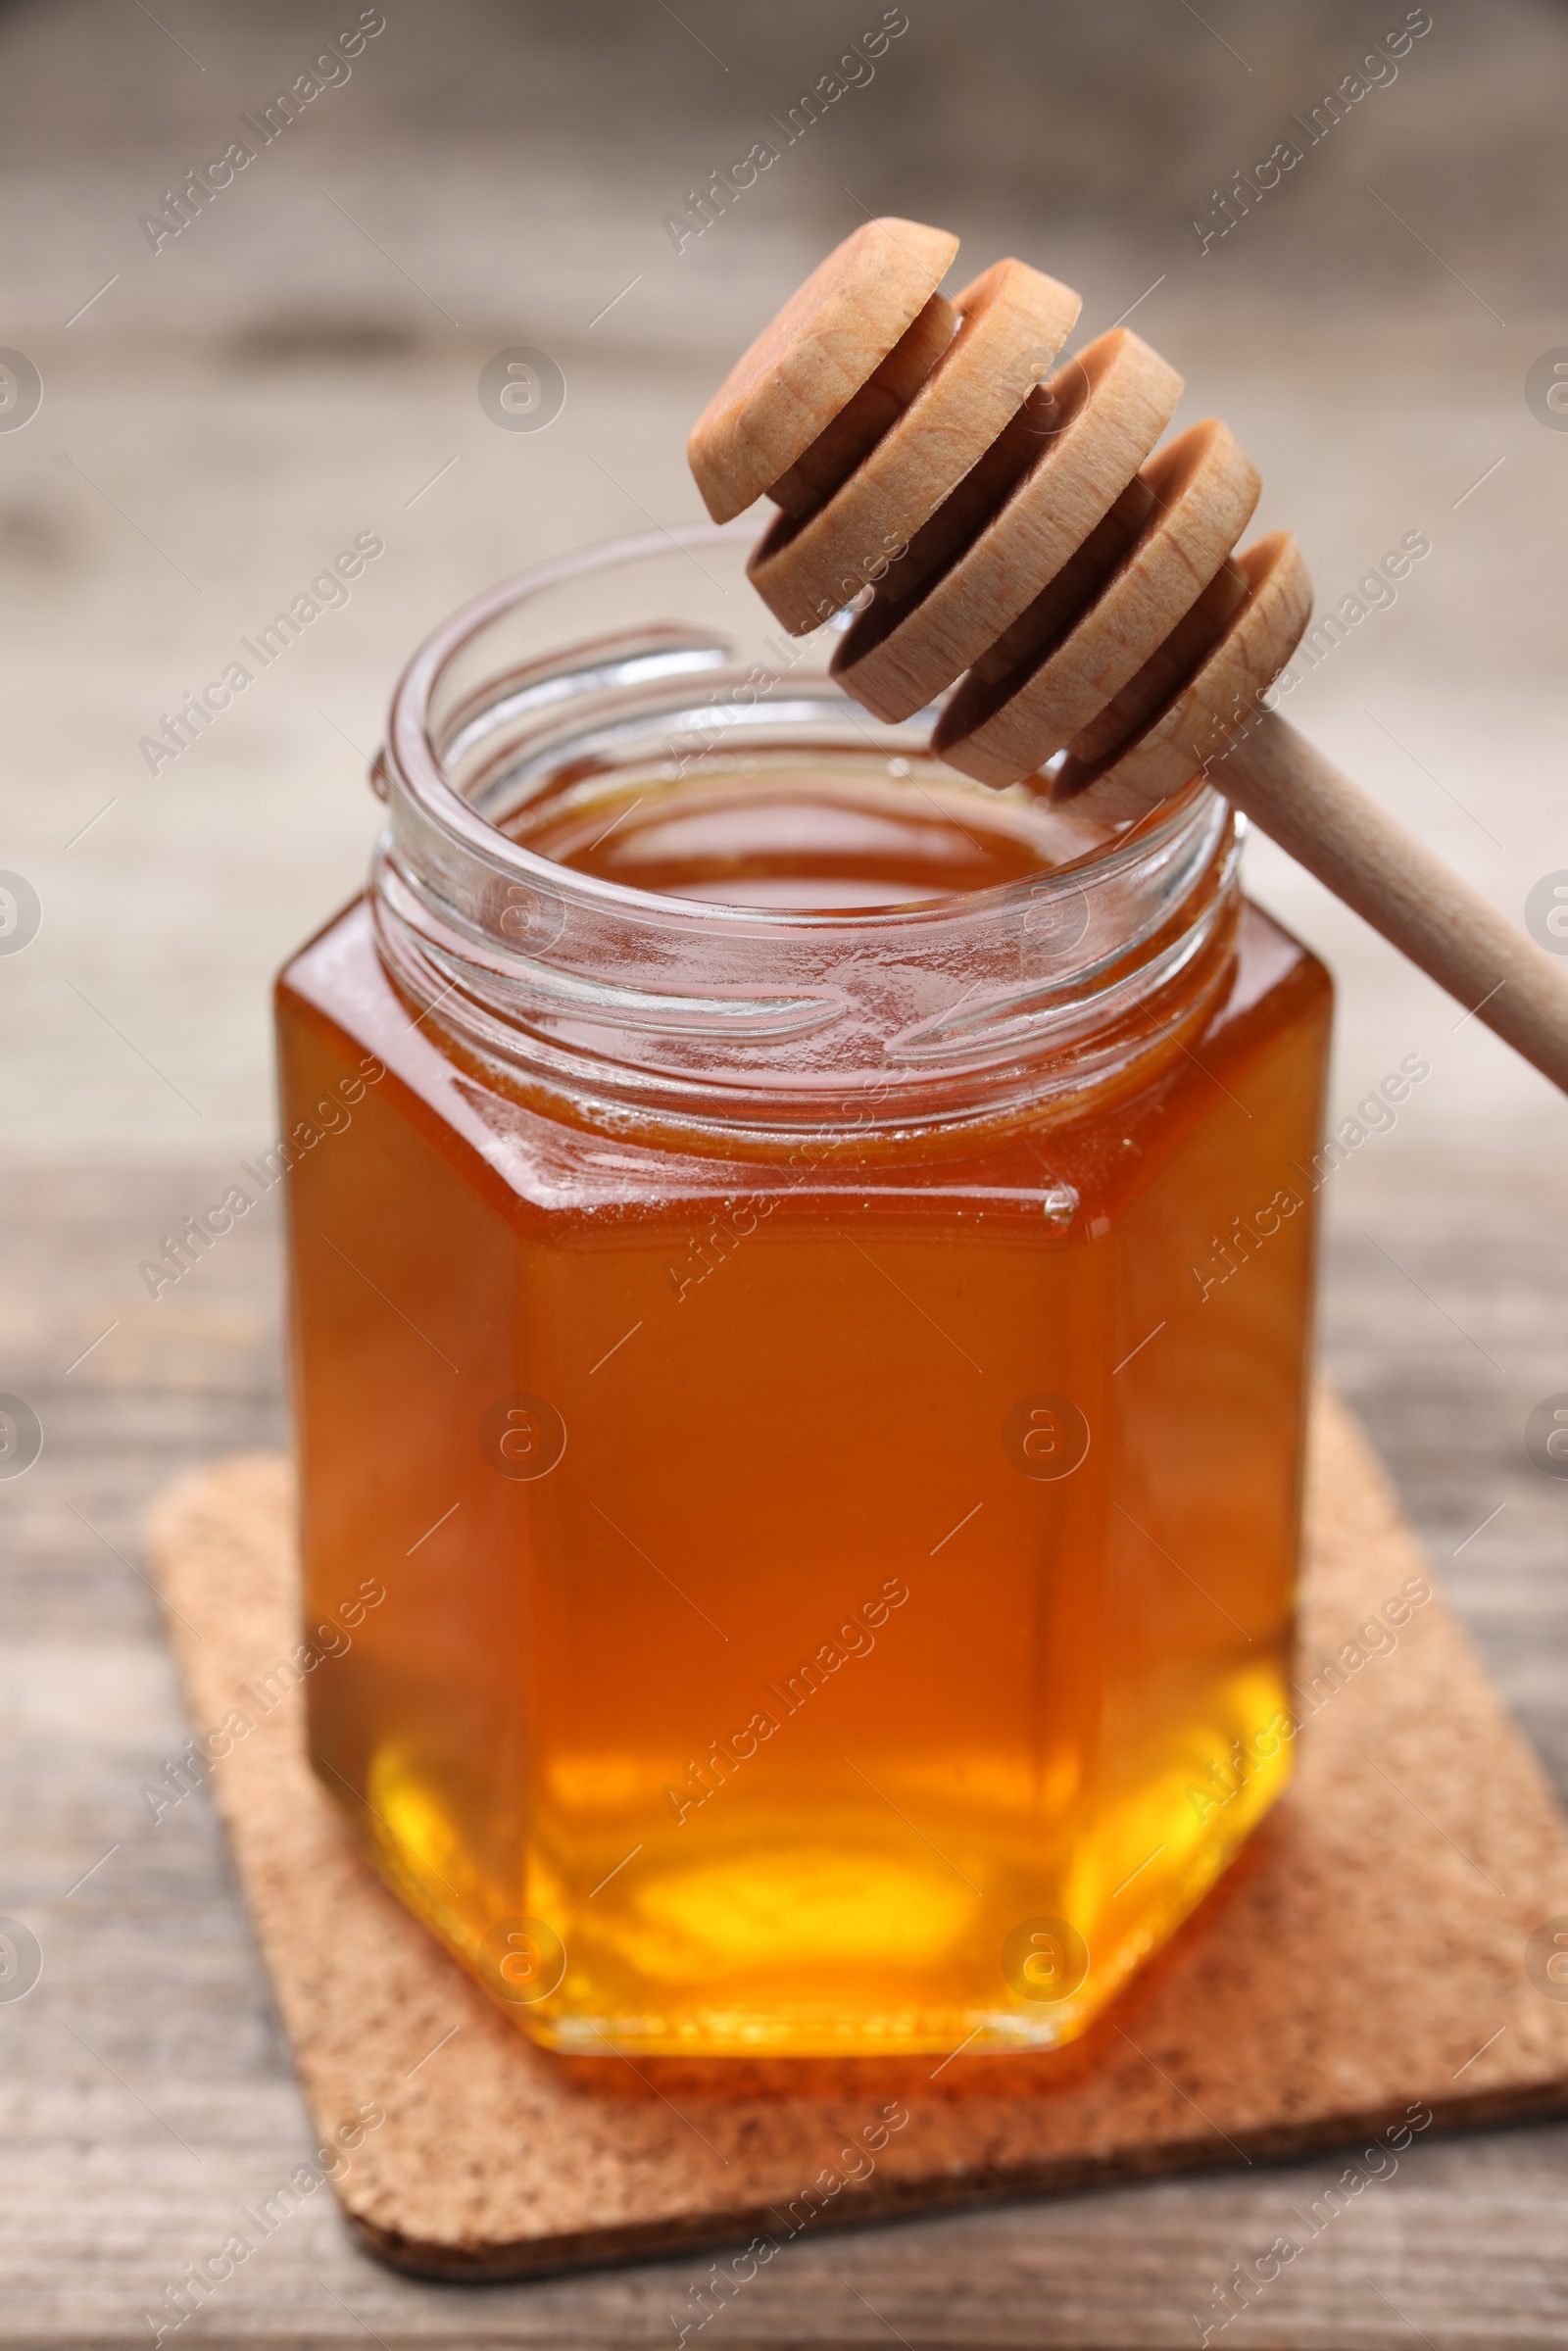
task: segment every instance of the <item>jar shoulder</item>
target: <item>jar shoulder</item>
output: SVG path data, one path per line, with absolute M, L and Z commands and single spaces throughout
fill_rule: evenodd
M 853 1160 L 814 1148 L 811 1136 L 767 1157 L 655 1134 L 638 1136 L 577 1124 L 488 1080 L 482 1069 L 454 1059 L 393 986 L 375 945 L 369 901 L 362 895 L 333 916 L 281 967 L 274 988 L 284 1119 L 309 1116 L 311 1095 L 338 1065 L 356 1069 L 370 1056 L 391 1079 L 379 1098 L 475 1181 L 543 1211 L 645 1212 L 649 1203 L 723 1200 L 744 1192 L 954 1193 L 1039 1217 L 1042 1123 L 1014 1120 L 1007 1132 L 983 1135 L 968 1149 L 911 1147 Z M 1151 1116 L 1165 1127 L 1175 1109 L 1200 1119 L 1219 1075 L 1230 1085 L 1244 1068 L 1284 1062 L 1300 1072 L 1296 1088 L 1321 1091 L 1334 986 L 1320 958 L 1262 909 L 1244 901 L 1231 969 L 1200 1030 L 1160 1075 L 1118 1105 L 1110 1124 L 1135 1127 Z M 1097 1151 L 1106 1109 L 1097 1102 L 1080 1115 L 1056 1102 L 1046 1119 L 1054 1167 Z

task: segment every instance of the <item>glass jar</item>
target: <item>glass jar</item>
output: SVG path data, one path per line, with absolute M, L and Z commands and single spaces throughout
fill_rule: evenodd
M 930 755 L 931 712 L 894 728 L 869 720 L 825 674 L 836 627 L 782 641 L 743 574 L 752 525 L 657 534 L 549 563 L 483 597 L 434 634 L 398 685 L 376 777 L 388 813 L 369 890 L 295 956 L 277 986 L 290 1214 L 293 1351 L 312 1754 L 380 1875 L 538 2039 L 562 2051 L 865 2054 L 1044 2045 L 1071 2037 L 1190 1911 L 1283 1787 L 1313 1260 L 1312 1182 L 1331 1004 L 1323 968 L 1240 896 L 1233 814 L 1199 781 L 1130 831 L 1051 808 L 1041 781 L 988 793 Z

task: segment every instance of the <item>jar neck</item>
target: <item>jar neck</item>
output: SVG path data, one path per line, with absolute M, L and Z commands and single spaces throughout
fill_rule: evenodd
M 1225 803 L 1196 783 L 1131 832 L 1073 838 L 1036 786 L 994 797 L 941 766 L 928 750 L 933 712 L 876 732 L 825 673 L 833 629 L 785 645 L 747 626 L 644 616 L 670 610 L 668 579 L 641 583 L 638 567 L 671 563 L 663 533 L 526 573 L 457 615 L 418 654 L 398 687 L 377 777 L 389 813 L 371 876 L 375 931 L 383 961 L 425 1031 L 496 1088 L 596 1126 L 683 1132 L 700 1149 L 767 1152 L 808 1131 L 859 1142 L 994 1126 L 1082 1107 L 1086 1097 L 1133 1088 L 1204 1013 L 1229 973 L 1239 910 L 1236 829 Z M 786 825 L 807 820 L 768 780 L 815 767 L 837 775 L 862 833 L 920 817 L 973 837 L 1002 827 L 1033 868 L 996 886 L 895 905 L 837 908 L 714 903 L 629 886 L 528 847 L 548 818 L 588 835 L 603 810 L 612 831 L 634 809 L 672 820 L 746 822 L 747 795 Z M 753 530 L 675 533 L 675 544 L 739 583 Z M 618 626 L 582 634 L 583 588 Z

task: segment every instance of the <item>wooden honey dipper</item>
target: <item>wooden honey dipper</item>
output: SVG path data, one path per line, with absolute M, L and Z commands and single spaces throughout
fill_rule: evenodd
M 748 564 L 755 587 L 788 631 L 803 635 L 854 604 L 858 608 L 830 663 L 837 682 L 879 718 L 899 722 L 946 693 L 931 744 L 950 766 L 998 789 L 1033 775 L 1050 798 L 1113 822 L 1139 818 L 1200 772 L 1348 905 L 1558 1086 L 1568 1092 L 1568 975 L 1262 702 L 1310 618 L 1311 587 L 1294 538 L 1279 531 L 1233 555 L 1258 498 L 1259 478 L 1224 423 L 1208 418 L 1154 452 L 1183 389 L 1180 375 L 1127 328 L 1111 328 L 1051 373 L 1082 306 L 1072 290 L 1014 259 L 998 262 L 949 301 L 938 291 L 959 240 L 914 221 L 883 218 L 859 228 L 831 253 L 738 362 L 692 430 L 688 460 L 712 518 L 726 522 L 765 493 L 782 509 Z M 1066 755 L 1053 778 L 1037 774 L 1058 752 Z

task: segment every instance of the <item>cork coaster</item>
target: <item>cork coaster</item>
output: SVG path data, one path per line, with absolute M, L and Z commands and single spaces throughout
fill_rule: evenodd
M 242 1455 L 186 1476 L 155 1505 L 151 1545 L 195 1725 L 218 1726 L 248 1684 L 254 1727 L 213 1770 L 213 1784 L 321 2143 L 342 2130 L 356 2150 L 336 2188 L 351 2229 L 394 2267 L 440 2278 L 503 2278 L 740 2237 L 779 2244 L 831 2224 L 1300 2149 L 1310 2145 L 1519 2114 L 1568 2102 L 1568 2004 L 1544 1995 L 1525 1946 L 1542 1923 L 1568 1913 L 1568 1825 L 1441 1594 L 1415 1606 L 1396 1634 L 1401 1587 L 1427 1570 L 1380 1467 L 1341 1406 L 1322 1398 L 1314 1428 L 1301 1636 L 1298 1774 L 1291 1791 L 1193 1919 L 1080 2042 L 1058 2053 L 864 2061 L 727 2062 L 557 2058 L 531 2044 L 368 1871 L 306 1765 L 297 1690 L 261 1714 L 255 1692 L 296 1641 L 287 1466 L 274 1454 Z M 363 2134 L 353 2127 L 368 2106 L 386 2120 Z

